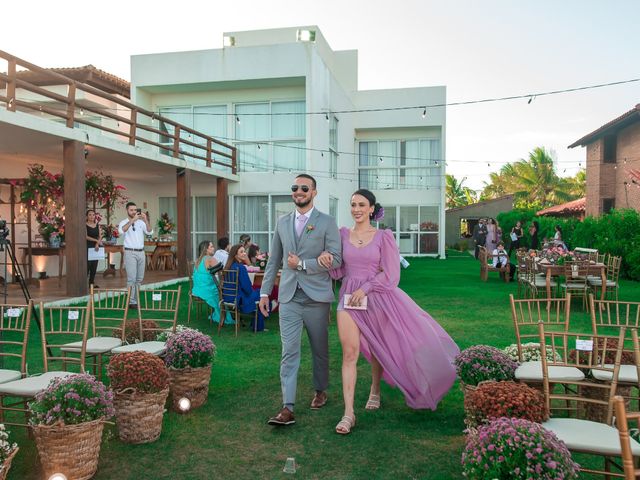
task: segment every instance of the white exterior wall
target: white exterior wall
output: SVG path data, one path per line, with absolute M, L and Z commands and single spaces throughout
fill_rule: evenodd
M 357 50 L 333 52 L 316 26 L 246 32 L 231 32 L 224 35 L 235 37 L 235 46 L 221 49 L 133 56 L 131 60 L 132 102 L 155 111 L 167 106 L 227 105 L 227 113 L 234 113 L 233 104 L 243 102 L 305 99 L 307 112 L 351 110 L 446 103 L 446 87 L 434 87 L 365 91 L 357 91 Z M 350 194 L 358 188 L 358 140 L 393 138 L 394 139 L 437 138 L 441 141 L 441 157 L 445 158 L 446 113 L 444 108 L 431 108 L 424 120 L 421 109 L 396 111 L 339 114 L 338 151 L 354 153 L 340 155 L 338 159 L 338 179 L 328 179 L 329 155 L 310 150 L 305 152 L 307 171 L 318 178 L 318 195 L 316 203 L 319 209 L 329 212 L 329 197 L 339 198 L 338 223 L 345 226 L 351 223 L 349 202 Z M 444 184 L 445 166 L 441 161 L 440 189 L 404 189 L 375 191 L 381 204 L 406 205 L 435 205 L 440 208 L 438 253 L 444 258 L 445 231 Z M 240 172 L 240 181 L 229 185 L 229 195 L 269 194 L 282 195 L 290 193 L 289 187 L 295 172 L 278 171 L 274 172 Z M 327 151 L 329 146 L 329 125 L 323 115 L 306 115 L 306 148 Z M 308 28 L 316 31 L 316 43 L 296 42 L 296 28 Z M 230 115 L 227 120 L 227 137 L 234 138 L 235 118 Z M 233 230 L 233 215 L 230 226 Z

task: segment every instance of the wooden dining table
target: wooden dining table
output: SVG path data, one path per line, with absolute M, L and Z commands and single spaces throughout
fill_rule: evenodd
M 145 241 L 145 247 L 155 247 L 151 255 L 150 264 L 149 270 L 154 270 L 156 267 L 159 258 L 162 253 L 170 252 L 177 246 L 177 242 L 173 241 Z
M 550 264 L 545 264 L 537 263 L 537 268 L 546 271 L 546 286 L 547 298 L 551 298 L 551 277 L 564 275 L 564 265 Z M 607 279 L 606 276 L 606 265 L 602 263 L 594 263 L 587 266 L 587 274 L 592 275 L 600 274 L 602 281 L 601 300 L 605 300 Z
M 263 270 L 258 272 L 249 272 L 249 277 L 251 280 L 254 288 L 259 288 L 262 284 L 264 277 L 265 273 Z M 275 286 L 279 286 L 280 281 L 281 277 L 281 269 L 277 274 L 275 281 Z

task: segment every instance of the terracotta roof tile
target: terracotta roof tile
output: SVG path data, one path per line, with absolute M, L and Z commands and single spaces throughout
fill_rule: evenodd
M 562 204 L 557 205 L 541 210 L 536 213 L 537 216 L 554 215 L 569 215 L 574 214 L 581 213 L 585 212 L 586 208 L 586 197 L 585 197 Z

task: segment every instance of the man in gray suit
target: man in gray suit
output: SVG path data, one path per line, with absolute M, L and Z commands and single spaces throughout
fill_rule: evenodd
M 279 218 L 272 241 L 269 259 L 261 288 L 260 311 L 268 316 L 268 296 L 272 290 L 278 270 L 282 268 L 279 290 L 279 318 L 282 346 L 282 353 L 280 374 L 283 399 L 283 406 L 277 415 L 269 419 L 268 423 L 274 425 L 289 425 L 295 423 L 293 412 L 296 397 L 297 377 L 299 366 L 302 329 L 306 326 L 313 357 L 313 382 L 316 393 L 311 403 L 311 409 L 318 409 L 324 406 L 327 400 L 326 390 L 328 386 L 328 324 L 331 303 L 335 300 L 328 268 L 341 266 L 341 238 L 334 218 L 318 211 L 312 203 L 317 193 L 315 179 L 308 174 L 299 174 L 291 188 L 296 210 Z

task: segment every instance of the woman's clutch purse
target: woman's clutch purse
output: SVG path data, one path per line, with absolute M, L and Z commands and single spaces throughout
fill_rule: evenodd
M 343 307 L 346 309 L 363 310 L 367 310 L 367 296 L 363 297 L 361 304 L 359 306 L 355 306 L 349 305 L 350 300 L 351 298 L 351 294 L 345 294 L 344 296 L 343 303 Z

